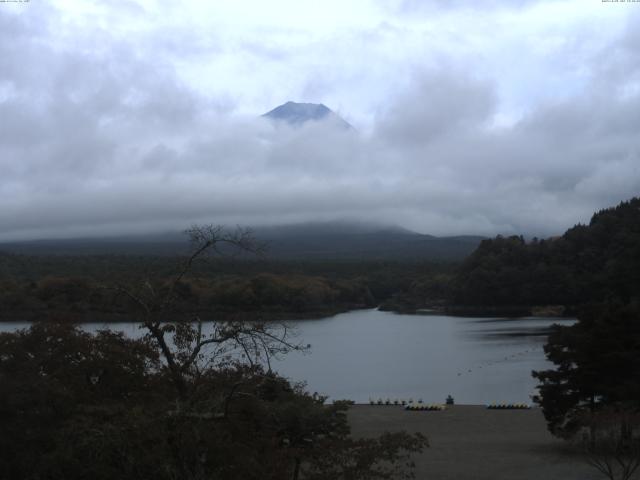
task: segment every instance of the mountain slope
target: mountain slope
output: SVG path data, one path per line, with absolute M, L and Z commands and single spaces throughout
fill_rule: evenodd
M 326 222 L 255 228 L 254 233 L 257 240 L 267 246 L 266 257 L 274 259 L 319 260 L 332 259 L 355 260 L 393 259 L 398 260 L 434 260 L 451 261 L 463 259 L 477 247 L 483 237 L 437 237 L 421 234 L 396 227 L 379 226 L 341 222 Z M 9 253 L 38 254 L 108 254 L 169 255 L 185 253 L 189 247 L 185 237 L 176 232 L 156 235 L 133 236 L 87 239 L 43 240 L 0 244 L 0 250 Z
M 298 103 L 290 101 L 262 115 L 262 117 L 278 122 L 284 122 L 293 126 L 300 126 L 308 122 L 329 121 L 344 129 L 353 129 L 351 125 L 330 109 L 323 104 L 305 103 Z

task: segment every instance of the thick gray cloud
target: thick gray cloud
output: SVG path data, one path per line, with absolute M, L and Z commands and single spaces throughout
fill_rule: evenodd
M 256 224 L 346 218 L 394 223 L 432 234 L 559 233 L 576 222 L 587 220 L 593 211 L 640 193 L 640 38 L 629 14 L 628 26 L 594 43 L 591 28 L 574 29 L 553 45 L 553 64 L 522 85 L 507 60 L 514 58 L 508 45 L 474 46 L 472 35 L 463 51 L 445 49 L 428 30 L 405 30 L 398 19 L 353 31 L 348 29 L 309 39 L 304 30 L 257 28 L 265 38 L 245 34 L 232 38 L 221 30 L 205 31 L 175 23 L 159 29 L 145 23 L 154 13 L 132 4 L 127 11 L 93 10 L 79 18 L 92 20 L 87 26 L 48 3 L 36 8 L 31 3 L 28 12 L 0 12 L 0 239 L 134 232 L 184 227 L 193 222 Z M 296 129 L 273 125 L 259 118 L 263 101 L 286 100 L 327 101 L 359 129 L 347 132 L 319 122 Z M 225 80 L 222 88 L 208 89 L 205 80 L 222 81 L 215 76 L 193 78 L 207 68 L 206 59 L 216 63 L 222 76 L 252 68 L 256 91 L 244 89 L 251 79 Z M 256 104 L 251 100 L 281 75 L 281 87 Z M 348 104 L 351 97 L 356 105 L 369 104 L 369 111 L 358 113 Z M 418 54 L 436 44 L 437 55 L 423 58 Z M 575 82 L 550 92 L 544 88 L 567 80 Z M 539 38 L 546 58 L 549 38 Z M 481 67 L 485 64 L 504 65 L 504 70 Z M 303 56 L 324 53 L 312 62 Z M 287 83 L 291 75 L 299 77 L 295 85 Z M 569 67 L 555 66 L 563 57 Z M 354 52 L 373 56 L 360 60 Z M 503 38 L 518 38 L 513 31 Z
M 428 143 L 442 137 L 459 137 L 484 124 L 495 111 L 497 102 L 491 85 L 470 79 L 464 72 L 438 70 L 415 74 L 413 83 L 393 101 L 386 112 L 378 120 L 376 135 L 382 137 L 388 137 L 390 141 L 400 146 Z
M 516 9 L 540 2 L 536 0 L 439 0 L 378 0 L 383 7 L 404 14 L 413 14 L 425 12 L 430 12 L 436 9 L 460 9 L 489 10 L 497 8 Z

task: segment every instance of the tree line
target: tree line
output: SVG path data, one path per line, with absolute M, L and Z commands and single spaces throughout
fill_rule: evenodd
M 221 243 L 251 251 L 252 243 L 244 233 L 230 234 L 216 227 L 198 227 L 190 232 L 195 241 L 194 251 L 170 278 L 158 284 L 151 278 L 137 282 L 105 283 L 105 289 L 121 295 L 129 316 L 141 325 L 145 334 L 137 340 L 106 330 L 91 334 L 68 322 L 42 321 L 15 333 L 0 333 L 0 478 L 93 479 L 127 478 L 160 480 L 217 478 L 222 479 L 370 479 L 413 478 L 411 456 L 428 445 L 422 434 L 394 433 L 366 439 L 351 438 L 346 415 L 349 402 L 326 403 L 326 397 L 307 392 L 303 384 L 293 384 L 271 371 L 270 358 L 306 348 L 291 336 L 286 324 L 227 318 L 204 323 L 195 312 L 181 312 L 184 286 L 201 254 Z
M 634 198 L 613 208 L 605 209 L 594 214 L 588 225 L 576 225 L 560 237 L 527 241 L 521 236 L 501 237 L 482 241 L 477 250 L 462 263 L 451 286 L 451 303 L 458 305 L 546 305 L 550 304 L 578 306 L 615 297 L 627 303 L 640 289 L 640 199 Z
M 365 282 L 360 279 L 350 279 L 331 281 L 325 278 L 301 275 L 277 275 L 266 273 L 250 277 L 204 278 L 186 278 L 175 287 L 180 296 L 176 300 L 176 310 L 197 312 L 209 319 L 222 314 L 242 314 L 269 317 L 302 315 L 307 316 L 325 315 L 345 310 L 375 306 L 375 301 Z M 110 283 L 86 277 L 71 277 L 49 276 L 34 281 L 6 280 L 0 281 L 0 303 L 2 307 L 2 318 L 6 320 L 65 319 L 72 321 L 128 321 L 127 299 L 119 292 L 104 287 Z M 165 290 L 170 283 L 170 278 L 154 278 L 150 280 L 159 291 Z M 123 283 L 136 283 L 130 279 L 123 279 Z
M 385 261 L 273 261 L 266 258 L 243 259 L 204 257 L 192 266 L 191 275 L 181 281 L 176 308 L 182 311 L 197 311 L 203 316 L 238 314 L 264 318 L 307 318 L 329 315 L 356 308 L 371 308 L 411 290 L 415 285 L 450 275 L 455 265 L 448 263 Z M 127 321 L 127 309 L 121 294 L 102 287 L 116 283 L 134 284 L 151 280 L 157 289 L 162 289 L 171 281 L 172 273 L 185 257 L 131 256 L 33 256 L 10 254 L 0 255 L 0 320 L 30 320 L 40 318 L 66 319 L 77 321 Z

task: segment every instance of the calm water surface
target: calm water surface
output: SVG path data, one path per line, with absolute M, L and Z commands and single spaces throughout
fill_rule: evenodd
M 297 340 L 312 347 L 309 353 L 294 352 L 273 363 L 274 369 L 294 381 L 307 381 L 308 389 L 335 399 L 351 399 L 362 403 L 371 399 L 422 399 L 426 402 L 442 402 L 449 393 L 458 403 L 481 404 L 496 402 L 528 402 L 536 384 L 530 371 L 551 367 L 544 357 L 542 346 L 546 340 L 546 330 L 552 323 L 571 324 L 576 320 L 531 317 L 519 319 L 450 317 L 435 315 L 406 315 L 374 310 L 359 310 L 322 319 L 287 322 L 297 327 Z M 85 324 L 85 329 L 92 330 L 108 327 L 135 336 L 141 335 L 137 324 L 110 324 Z M 25 327 L 25 323 L 0 323 L 0 330 L 9 331 Z

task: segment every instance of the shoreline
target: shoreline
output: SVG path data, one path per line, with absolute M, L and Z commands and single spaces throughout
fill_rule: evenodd
M 539 317 L 574 317 L 576 313 L 576 307 L 561 305 L 513 306 L 480 306 L 458 305 L 439 305 L 419 307 L 412 307 L 394 304 L 385 303 L 383 302 L 378 309 L 395 313 L 421 315 L 441 315 L 459 317 L 475 317 L 482 318 L 493 317 L 516 318 L 528 317 L 532 316 Z
M 194 313 L 176 312 L 174 317 L 189 318 L 200 317 L 204 323 L 215 321 L 217 316 L 222 321 L 232 321 L 236 320 L 273 322 L 290 321 L 310 321 L 333 317 L 341 314 L 364 310 L 380 311 L 400 315 L 410 315 L 427 317 L 432 316 L 439 316 L 457 318 L 491 318 L 515 320 L 515 321 L 531 317 L 540 318 L 547 318 L 570 319 L 575 317 L 569 314 L 561 315 L 531 313 L 515 316 L 506 314 L 506 312 L 494 312 L 490 314 L 452 313 L 448 310 L 420 309 L 413 311 L 399 311 L 367 306 L 347 306 L 339 308 L 303 312 L 285 311 L 281 312 L 271 311 L 262 312 L 248 311 L 216 311 L 212 312 L 202 311 Z M 81 324 L 100 323 L 113 324 L 137 323 L 134 315 L 122 313 L 88 312 L 73 312 L 57 311 L 33 312 L 27 315 L 14 312 L 4 312 L 0 313 L 0 323 L 32 323 L 42 321 L 46 321 Z M 539 335 L 540 333 L 525 334 L 519 335 Z

